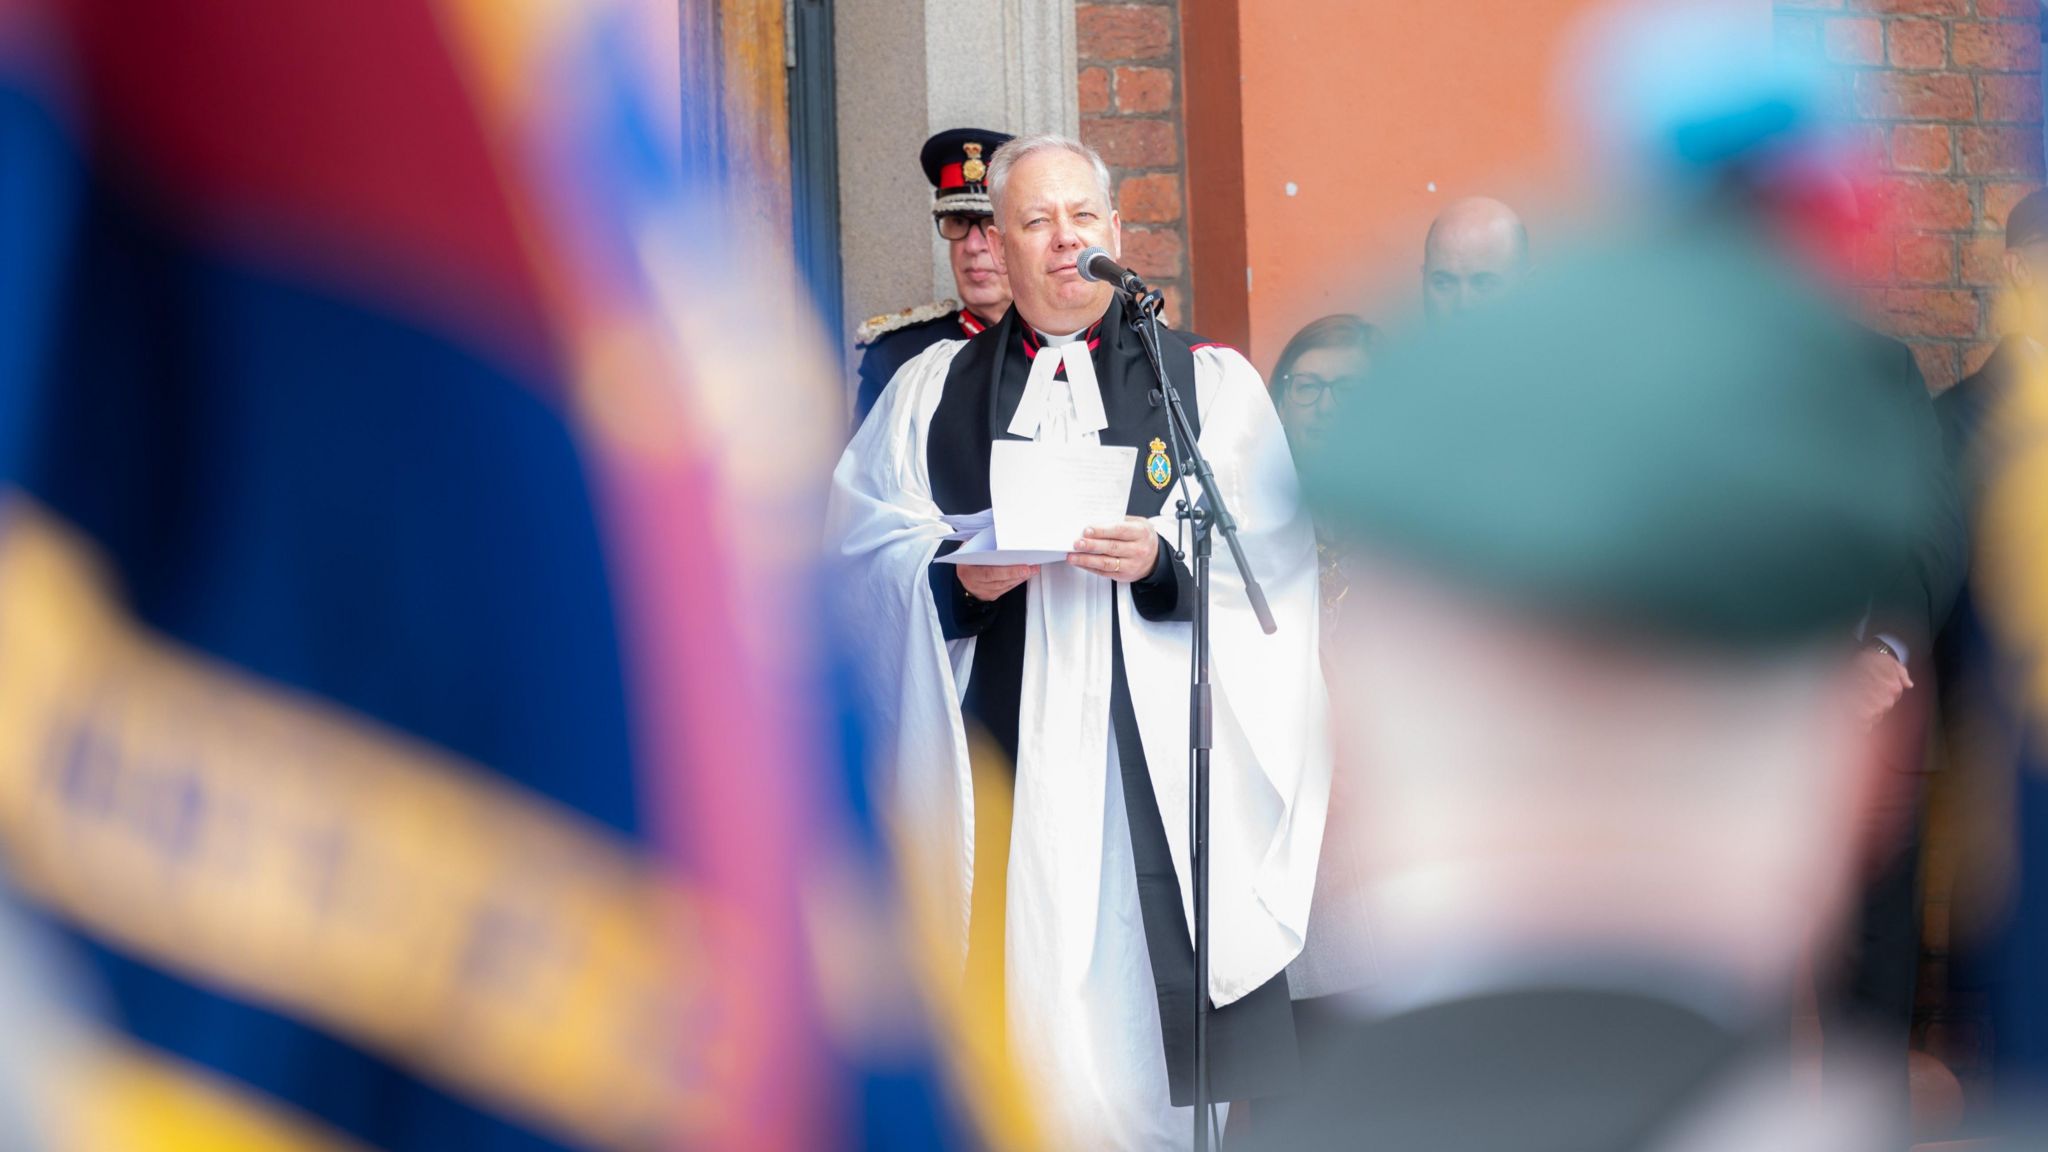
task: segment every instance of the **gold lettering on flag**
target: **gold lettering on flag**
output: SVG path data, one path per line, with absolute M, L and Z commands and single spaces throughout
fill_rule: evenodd
M 651 864 L 613 831 L 433 748 L 150 635 L 122 613 L 88 546 L 19 497 L 0 523 L 0 858 L 24 894 L 96 937 L 176 974 L 298 1018 L 498 1107 L 511 1118 L 611 1148 L 649 1147 L 688 1130 L 719 1107 L 720 1047 L 677 1037 L 687 1019 L 718 1017 L 702 966 L 680 947 L 716 910 L 657 883 Z

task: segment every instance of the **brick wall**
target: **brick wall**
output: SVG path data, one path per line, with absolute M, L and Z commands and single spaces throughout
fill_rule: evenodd
M 1082 139 L 1099 151 L 1111 169 L 1122 223 L 1125 263 L 1166 294 L 1168 322 L 1180 325 L 1192 307 L 1185 211 L 1185 168 L 1180 73 L 1179 0 L 1149 0 L 1127 3 L 1078 3 L 1076 9 L 1079 108 Z
M 1913 344 L 1931 388 L 1941 389 L 1980 366 L 1996 339 L 1995 309 L 2003 221 L 2011 205 L 2042 179 L 2040 0 L 1777 0 L 1776 29 L 1780 42 L 1790 48 L 1818 52 L 1843 69 L 1837 100 L 1869 160 L 1881 171 L 1876 208 L 1884 225 L 1858 260 L 1867 303 L 1878 324 Z

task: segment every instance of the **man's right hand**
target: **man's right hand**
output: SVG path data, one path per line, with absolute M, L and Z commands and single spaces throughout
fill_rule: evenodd
M 1034 565 L 987 566 L 957 565 L 957 571 L 960 582 L 970 596 L 979 601 L 993 601 L 1028 580 L 1039 569 Z
M 1860 718 L 1867 727 L 1876 727 L 1914 684 L 1906 668 L 1888 652 L 1866 647 L 1856 653 L 1857 705 Z

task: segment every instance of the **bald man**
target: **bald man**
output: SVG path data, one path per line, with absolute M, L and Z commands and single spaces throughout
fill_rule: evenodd
M 1452 202 L 1433 220 L 1426 239 L 1423 281 L 1425 312 L 1433 320 L 1464 311 L 1509 288 L 1524 275 L 1528 262 L 1527 232 L 1519 216 L 1503 202 L 1485 197 L 1471 197 Z

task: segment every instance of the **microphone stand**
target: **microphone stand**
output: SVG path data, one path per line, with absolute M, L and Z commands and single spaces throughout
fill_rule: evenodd
M 1164 295 L 1132 278 L 1127 294 L 1130 327 L 1139 336 L 1169 413 L 1168 427 L 1181 489 L 1175 515 L 1191 526 L 1196 601 L 1193 609 L 1190 714 L 1190 840 L 1194 920 L 1195 1010 L 1193 1056 L 1194 1152 L 1209 1152 L 1212 1117 L 1209 1078 L 1209 791 L 1213 722 L 1213 701 L 1210 676 L 1210 565 L 1213 533 L 1221 533 L 1230 551 L 1261 629 L 1270 636 L 1278 627 L 1243 550 L 1235 521 L 1224 501 L 1179 394 L 1166 372 L 1160 352 L 1159 316 Z M 1203 494 L 1199 502 L 1189 499 L 1189 477 L 1199 482 Z

